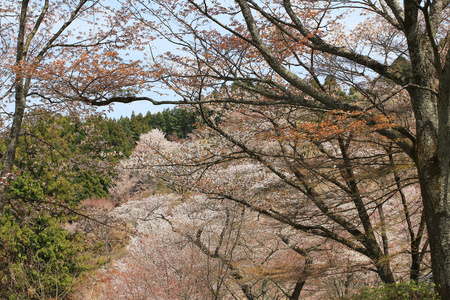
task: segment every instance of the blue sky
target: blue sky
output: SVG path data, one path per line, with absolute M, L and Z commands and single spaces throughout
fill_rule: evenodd
M 126 117 L 130 117 L 133 111 L 137 114 L 142 113 L 144 116 L 149 110 L 152 114 L 163 110 L 166 108 L 170 108 L 174 106 L 164 105 L 154 105 L 150 102 L 146 101 L 138 101 L 133 103 L 127 104 L 119 103 L 113 104 L 112 111 L 107 113 L 107 117 L 119 119 L 121 116 Z
M 136 101 L 136 102 L 127 104 L 119 103 L 113 104 L 111 112 L 107 112 L 107 116 L 111 118 L 129 117 L 133 112 L 136 114 L 142 113 L 144 116 L 147 112 L 156 113 L 162 111 L 167 108 L 174 107 L 169 105 L 154 105 L 148 101 Z M 352 29 L 359 23 L 363 21 L 366 17 L 353 12 L 348 15 L 344 20 L 347 29 Z M 163 53 L 169 49 L 174 50 L 172 45 L 168 42 L 163 40 L 158 40 L 152 47 L 154 53 Z M 145 91 L 146 95 L 155 99 L 161 99 L 168 100 L 169 97 L 175 100 L 176 96 L 169 91 L 165 91 L 166 93 L 171 94 L 172 97 L 168 96 L 162 96 L 158 93 L 152 93 L 152 91 Z M 132 56 L 138 56 L 142 55 L 142 53 L 133 53 Z

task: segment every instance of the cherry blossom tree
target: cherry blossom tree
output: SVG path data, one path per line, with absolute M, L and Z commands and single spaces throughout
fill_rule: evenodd
M 322 276 L 331 278 L 337 274 L 352 274 L 369 269 L 376 272 L 381 280 L 387 282 L 418 277 L 422 268 L 428 245 L 424 233 L 424 225 L 416 179 L 409 165 L 388 141 L 373 143 L 370 149 L 361 149 L 361 141 L 367 144 L 365 137 L 349 134 L 347 125 L 358 126 L 350 119 L 348 124 L 336 128 L 338 133 L 328 131 L 329 125 L 320 130 L 321 124 L 306 122 L 302 125 L 305 134 L 297 134 L 297 140 L 272 134 L 275 126 L 283 123 L 283 131 L 288 130 L 290 122 L 283 120 L 281 112 L 269 119 L 273 107 L 264 114 L 247 114 L 221 110 L 220 126 L 212 125 L 196 132 L 189 140 L 175 142 L 166 140 L 161 132 L 155 130 L 142 136 L 133 154 L 129 159 L 122 162 L 121 168 L 138 176 L 150 177 L 186 197 L 174 202 L 189 205 L 210 217 L 207 223 L 212 228 L 210 207 L 233 203 L 245 209 L 247 217 L 258 230 L 249 235 L 269 244 L 272 239 L 300 255 L 304 266 L 295 270 L 290 278 L 297 278 L 297 287 L 303 286 L 307 278 L 318 278 Z M 203 243 L 202 238 L 204 230 L 204 225 L 190 233 L 181 234 L 207 256 L 223 260 L 213 248 Z M 171 224 L 172 228 L 184 228 L 191 223 L 188 219 L 173 221 L 168 216 L 174 216 L 171 208 L 169 213 L 162 214 L 162 218 Z M 240 242 L 256 253 L 264 253 L 250 238 Z M 189 200 L 192 193 L 198 193 L 207 199 L 208 206 Z M 212 128 L 234 133 L 229 139 L 215 132 Z M 242 139 L 252 139 L 244 151 L 237 142 Z M 284 294 L 293 296 L 296 290 L 292 286 Z M 309 132 L 312 125 L 316 134 L 312 140 Z M 290 110 L 287 116 L 296 119 L 295 112 Z M 268 270 L 264 275 L 277 282 Z M 243 227 L 241 235 L 249 234 L 247 227 Z M 155 210 L 138 208 L 141 213 Z M 316 289 L 323 292 L 324 287 L 316 284 Z M 211 120 L 217 120 L 217 115 L 210 115 Z M 243 293 L 250 299 L 256 295 Z M 223 214 L 218 220 L 227 220 Z
M 256 299 L 264 295 L 275 295 L 277 290 L 279 295 L 281 290 L 290 293 L 293 285 L 291 276 L 302 266 L 302 261 L 297 254 L 278 239 L 276 235 L 267 235 L 263 232 L 274 231 L 270 226 L 255 226 L 254 220 L 240 206 L 214 202 L 202 195 L 188 195 L 164 194 L 128 202 L 112 212 L 115 217 L 128 222 L 135 228 L 127 256 L 114 263 L 112 267 L 96 278 L 99 288 L 96 289 L 98 299 L 108 299 L 119 295 L 124 298 L 136 299 L 141 298 L 170 299 L 178 298 L 199 299 L 207 298 L 222 299 L 231 295 L 240 298 Z
M 205 123 L 230 142 L 245 156 L 259 161 L 292 186 L 298 185 L 323 213 L 332 213 L 318 199 L 326 194 L 311 188 L 300 171 L 294 181 L 272 165 L 268 165 L 265 158 L 251 148 L 251 144 L 254 132 L 248 132 L 245 139 L 239 139 L 218 126 L 223 119 L 221 113 L 228 108 L 247 105 L 245 114 L 252 110 L 266 114 L 272 113 L 270 119 L 283 108 L 285 113 L 303 110 L 305 114 L 314 116 L 320 113 L 335 112 L 367 127 L 373 134 L 367 136 L 367 143 L 361 141 L 359 149 L 371 149 L 371 144 L 384 139 L 406 165 L 410 164 L 418 179 L 431 252 L 434 279 L 443 298 L 449 298 L 450 284 L 448 179 L 450 155 L 447 150 L 449 145 L 448 80 L 448 2 L 444 1 L 367 1 L 266 1 L 240 0 L 229 2 L 187 0 L 181 3 L 177 1 L 141 1 L 132 7 L 135 18 L 141 20 L 154 35 L 173 44 L 178 50 L 154 57 L 154 63 L 160 67 L 154 77 L 179 95 L 181 100 L 167 102 L 196 105 L 205 117 Z M 348 160 L 342 156 L 341 173 L 345 189 L 353 195 L 352 202 L 359 210 L 356 216 L 363 226 L 363 230 L 355 230 L 347 226 L 345 230 L 355 237 L 373 235 L 373 229 L 362 214 L 371 207 L 362 198 L 358 200 L 361 189 L 355 190 L 356 172 L 347 166 Z M 390 283 L 394 279 L 384 263 L 385 250 L 377 246 L 370 255 L 376 263 L 382 279 Z M 337 141 L 342 154 L 349 155 L 351 162 L 356 161 L 346 147 L 356 145 L 348 134 Z M 279 136 L 295 141 L 296 130 Z M 350 215 L 344 220 L 333 216 L 332 221 L 340 225 L 350 220 Z M 218 114 L 214 114 L 211 103 L 223 104 Z M 347 20 L 361 20 L 360 24 L 345 26 Z M 293 126 L 300 122 L 302 115 L 297 113 L 297 119 L 289 120 Z M 134 98 L 118 97 L 110 101 L 130 101 Z M 375 235 L 363 241 L 375 246 Z M 335 125 L 330 120 L 327 127 L 332 131 Z M 207 120 L 212 113 L 217 118 Z M 423 225 L 414 235 L 422 232 Z M 147 97 L 135 97 L 136 101 Z M 291 159 L 299 159 L 296 153 Z

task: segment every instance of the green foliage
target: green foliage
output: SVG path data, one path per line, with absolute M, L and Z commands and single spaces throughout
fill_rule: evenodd
M 167 109 L 152 115 L 149 111 L 145 116 L 141 113 L 137 114 L 133 113 L 131 117 L 123 117 L 117 120 L 113 119 L 105 119 L 102 125 L 104 139 L 109 142 L 113 151 L 123 154 L 123 156 L 129 157 L 136 143 L 141 135 L 154 129 L 158 129 L 165 133 L 168 138 L 175 136 L 179 138 L 185 138 L 188 134 L 192 132 L 195 127 L 196 120 L 195 113 L 179 108 Z
M 13 182 L 9 188 L 9 197 L 14 199 L 18 198 L 20 199 L 27 198 L 39 200 L 43 200 L 45 196 L 45 192 L 43 188 L 39 183 L 28 176 L 24 175 L 22 176 L 18 176 L 16 180 Z
M 134 146 L 135 142 L 133 138 L 133 134 L 130 128 L 124 125 L 124 122 L 113 120 L 106 120 L 104 124 L 104 138 L 112 145 L 112 150 L 122 154 L 127 157 L 129 157 Z M 117 160 L 120 158 L 118 156 Z
M 80 201 L 88 197 L 100 197 L 107 196 L 107 189 L 113 175 L 113 168 L 116 157 L 108 142 L 104 140 L 102 127 L 105 123 L 105 119 L 97 117 L 83 121 L 44 111 L 37 111 L 29 115 L 23 125 L 23 133 L 19 140 L 15 164 L 20 171 L 8 187 L 9 206 L 5 211 L 0 230 L 0 299 L 45 299 L 64 298 L 70 293 L 74 280 L 84 268 L 83 263 L 88 244 L 79 235 L 69 235 L 62 225 L 74 217 L 67 208 L 76 209 Z
M 3 218 L 0 230 L 0 299 L 40 299 L 61 298 L 70 292 L 75 278 L 83 269 L 83 262 L 84 258 L 80 253 L 84 252 L 81 237 L 76 235 L 70 236 L 66 230 L 62 228 L 59 220 L 44 213 L 37 213 L 25 221 L 14 216 L 11 210 L 7 210 Z
M 83 187 L 76 196 L 76 199 L 82 200 L 91 197 L 108 197 L 108 193 L 107 189 L 112 179 L 108 176 L 100 176 L 92 171 L 86 170 L 85 172 L 81 172 L 76 178 L 75 177 L 73 182 Z
M 359 295 L 349 298 L 349 300 L 423 300 L 440 299 L 439 295 L 434 290 L 433 284 L 419 283 L 419 284 L 412 282 L 404 282 L 396 284 L 385 284 L 380 287 L 376 288 L 363 288 Z
M 107 120 L 100 117 L 93 117 L 85 121 L 76 120 L 67 116 L 38 111 L 28 117 L 23 126 L 24 134 L 20 137 L 15 164 L 20 170 L 20 176 L 30 184 L 39 186 L 43 195 L 54 198 L 63 203 L 71 205 L 88 197 L 102 197 L 106 195 L 111 179 L 114 174 L 113 167 L 119 155 L 112 150 L 112 146 L 103 138 L 103 127 Z M 26 190 L 27 188 L 24 184 L 20 184 L 16 190 Z M 27 196 L 31 198 L 36 196 L 32 193 Z M 18 198 L 17 192 L 14 196 Z

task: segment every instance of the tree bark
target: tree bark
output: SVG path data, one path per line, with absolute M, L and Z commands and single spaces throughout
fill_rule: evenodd
M 14 116 L 9 136 L 6 144 L 7 146 L 2 162 L 3 164 L 0 173 L 2 177 L 9 177 L 9 173 L 12 172 L 19 137 L 26 106 L 26 92 L 25 79 L 20 69 L 26 55 L 25 44 L 25 35 L 28 5 L 29 1 L 25 0 L 22 3 L 17 46 L 16 65 L 19 71 L 16 76 L 15 83 L 15 109 Z M 3 185 L 0 186 L 0 224 L 2 219 L 6 200 L 7 186 L 5 181 Z
M 422 194 L 428 232 L 431 254 L 433 278 L 442 299 L 450 299 L 450 231 L 449 202 L 448 183 L 439 186 L 439 180 L 443 180 L 448 181 L 448 176 L 436 174 L 430 174 L 424 171 L 421 177 Z
M 438 108 L 438 128 L 434 127 L 431 122 L 417 122 L 423 126 L 418 127 L 417 151 L 418 155 L 417 159 L 418 171 L 422 194 L 422 198 L 429 238 L 433 274 L 433 278 L 442 299 L 450 299 L 450 192 L 449 188 L 450 162 L 450 130 L 449 126 L 450 74 L 448 65 L 440 77 L 439 87 Z

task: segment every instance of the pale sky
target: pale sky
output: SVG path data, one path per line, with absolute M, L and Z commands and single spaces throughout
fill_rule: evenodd
M 133 110 L 137 116 L 141 112 L 144 116 L 149 110 L 153 114 L 165 110 L 163 109 L 174 107 L 167 105 L 154 105 L 150 102 L 146 101 L 139 101 L 129 104 L 117 103 L 113 105 L 113 110 L 107 114 L 108 117 L 117 119 L 121 117 L 121 116 L 126 117 L 131 117 Z

